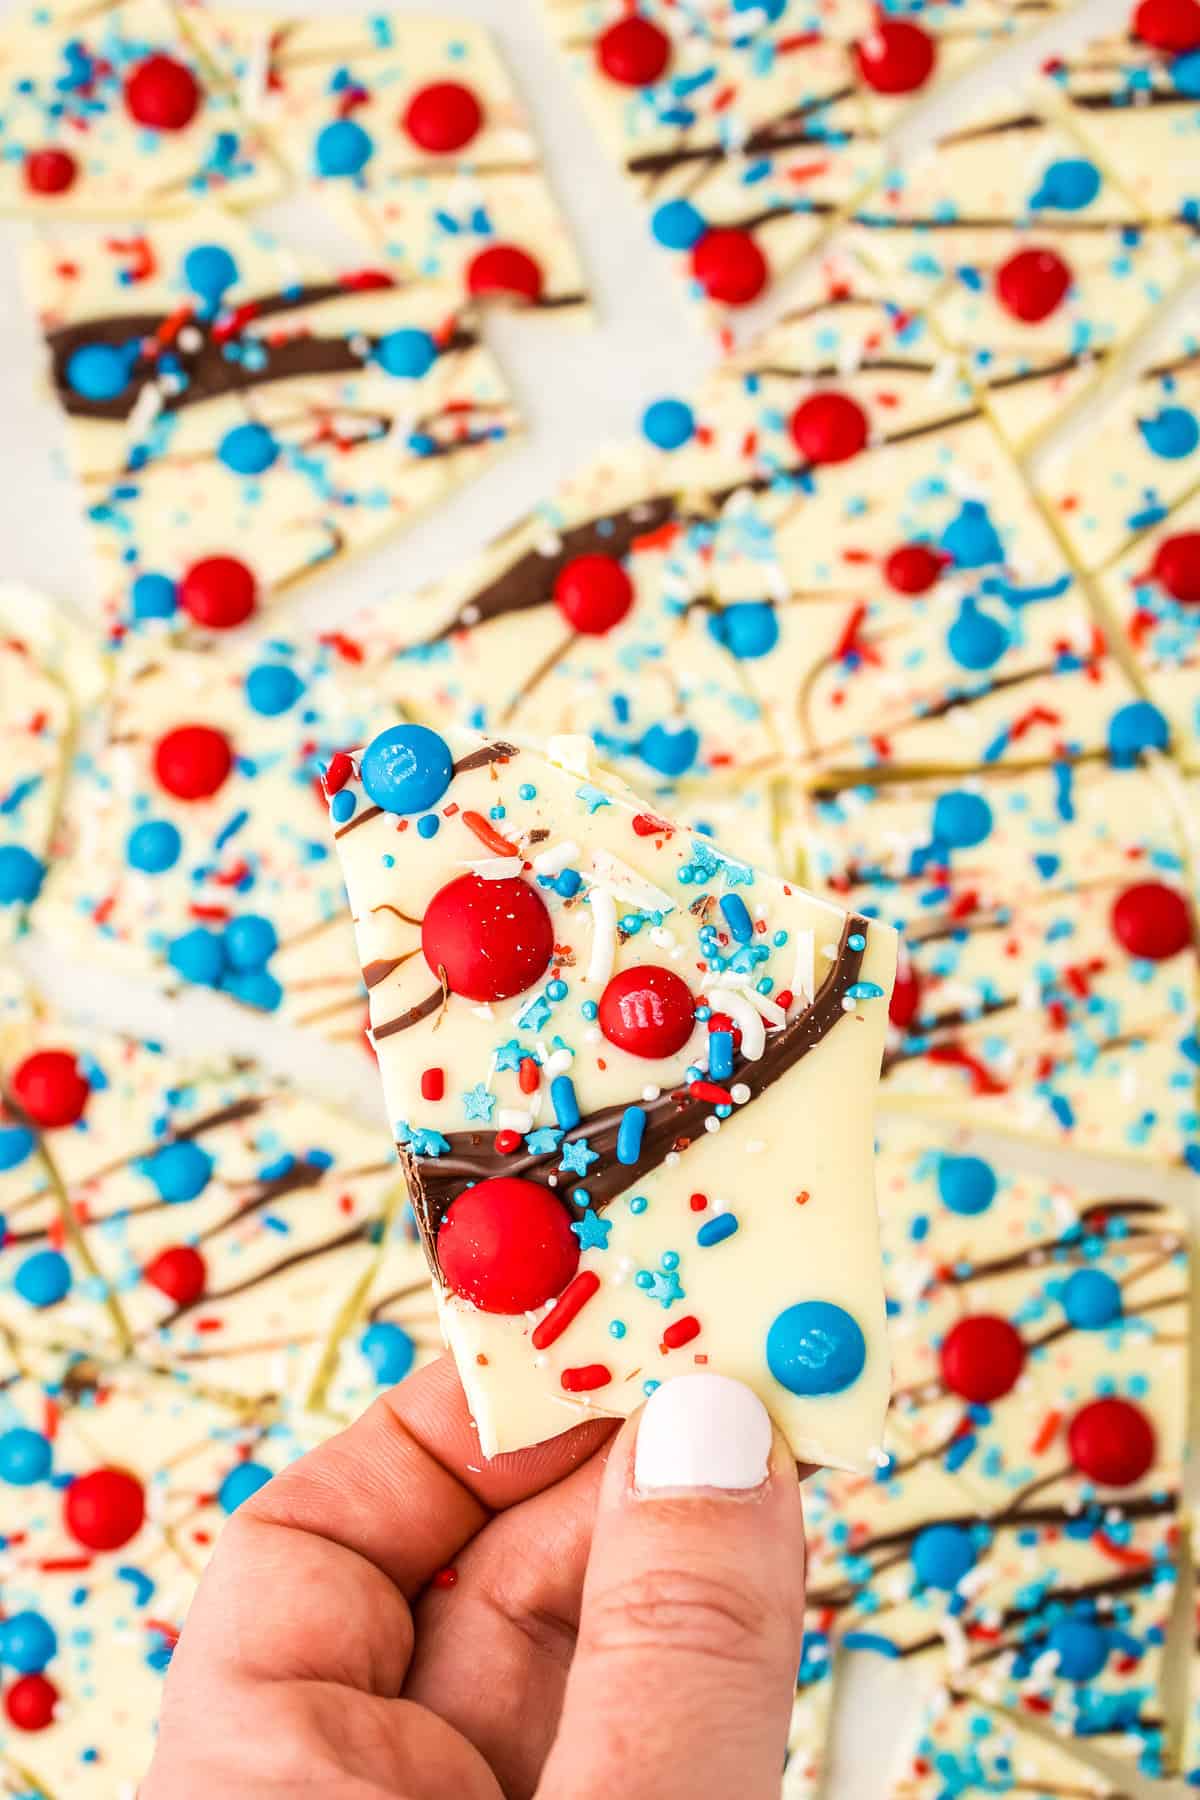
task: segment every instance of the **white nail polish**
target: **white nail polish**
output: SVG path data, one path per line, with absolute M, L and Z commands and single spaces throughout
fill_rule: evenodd
M 716 1374 L 698 1373 L 670 1378 L 652 1394 L 645 1407 L 639 1427 L 635 1456 L 634 1487 L 641 1494 L 698 1489 L 744 1491 L 760 1487 L 767 1477 L 772 1437 L 771 1421 L 765 1407 L 750 1388 L 736 1380 Z

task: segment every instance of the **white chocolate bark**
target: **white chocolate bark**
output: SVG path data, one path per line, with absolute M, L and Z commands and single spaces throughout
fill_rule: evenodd
M 433 1267 L 441 1315 L 488 1456 L 554 1435 L 590 1413 L 624 1415 L 641 1402 L 648 1383 L 701 1363 L 749 1381 L 766 1400 L 800 1459 L 866 1467 L 878 1443 L 888 1379 L 870 1197 L 869 1098 L 892 970 L 890 934 L 794 890 L 648 814 L 621 782 L 588 764 L 586 739 L 560 741 L 556 760 L 457 730 L 437 735 L 408 726 L 362 753 L 368 784 L 397 810 L 383 811 L 344 761 L 330 772 L 332 818 L 352 900 L 387 1102 Z M 466 1190 L 506 1206 L 498 1186 L 467 1186 L 511 1173 L 577 1242 L 542 1299 L 518 1311 L 486 1282 L 507 1280 L 509 1265 L 481 1252 L 482 1291 L 446 1269 L 454 1201 Z M 513 904 L 553 908 L 547 924 L 497 930 L 495 956 L 524 955 L 532 931 L 553 930 L 554 958 L 493 1006 L 475 1003 L 454 985 L 485 991 L 453 963 L 444 993 L 417 938 L 435 930 L 444 888 L 473 871 L 487 905 L 489 879 L 521 880 Z M 708 1011 L 726 1009 L 742 1040 L 710 1046 L 705 1022 L 682 1013 L 683 1043 L 656 1038 L 658 1003 L 631 1002 L 633 1041 L 653 1045 L 646 1055 L 605 1036 L 593 1019 L 612 978 L 647 967 L 683 978 Z M 416 756 L 417 788 L 381 785 L 371 772 L 392 741 Z M 815 1322 L 822 1341 L 805 1376 L 788 1369 L 786 1343 Z M 821 1123 L 797 1159 L 777 1148 L 795 1129 L 798 1110 Z M 514 1251 L 513 1269 L 543 1275 L 535 1246 Z M 821 1219 L 836 1189 L 839 1230 L 828 1231 Z M 813 1043 L 794 1067 L 792 1044 Z
M 1115 351 L 1139 329 L 1180 278 L 1185 234 L 1146 230 L 1145 214 L 1052 118 L 1021 104 L 1017 101 L 973 114 L 911 161 L 892 170 L 856 215 L 855 241 L 926 305 L 938 333 L 965 355 L 967 371 L 1000 429 L 1017 450 L 1026 448 L 1101 376 Z
M 1190 597 L 1196 576 L 1189 577 L 1190 561 L 1200 566 L 1200 497 L 1195 496 L 1157 522 L 1097 576 L 1100 591 L 1130 656 L 1144 677 L 1147 690 L 1167 721 L 1172 746 L 1180 757 L 1192 766 L 1200 765 L 1200 607 Z
M 1024 772 L 998 772 L 956 783 L 936 779 L 818 796 L 812 819 L 812 874 L 823 888 L 896 924 L 906 936 L 891 1042 L 884 1061 L 884 1090 L 893 1100 L 949 1111 L 954 1117 L 1068 1146 L 1171 1163 L 1194 1155 L 1196 1071 L 1191 1036 L 1196 994 L 1196 944 L 1186 899 L 1184 849 L 1171 786 L 1141 768 L 1113 769 L 1095 763 Z
M 29 255 L 26 278 L 47 344 L 50 379 L 66 416 L 71 458 L 81 484 L 109 629 L 228 629 L 316 573 L 406 525 L 487 464 L 517 425 L 500 372 L 447 286 L 426 282 L 402 288 L 376 269 L 336 273 L 212 207 L 132 234 L 40 242 Z
M 341 877 L 324 844 L 317 764 L 395 716 L 355 684 L 335 645 L 312 653 L 273 639 L 206 651 L 175 649 L 124 657 L 109 705 L 93 725 L 67 799 L 53 870 L 37 906 L 40 927 L 105 959 L 168 982 L 217 985 L 233 999 L 336 1038 L 357 1039 L 365 1015 Z M 189 799 L 165 787 L 158 753 L 165 737 L 191 724 L 221 736 L 223 777 L 209 795 Z M 229 924 L 248 915 L 267 922 L 278 944 L 265 956 L 271 933 L 264 931 L 247 967 L 206 945 L 206 933 L 224 942 Z M 185 745 L 183 773 L 194 766 Z
M 1039 472 L 1037 484 L 1051 516 L 1079 564 L 1090 571 L 1106 563 L 1141 533 L 1152 527 L 1200 481 L 1200 333 L 1194 325 L 1185 325 L 1148 365 L 1122 387 L 1078 439 Z
M 989 1794 L 1010 1792 L 1037 1795 L 1039 1800 L 1111 1800 L 1117 1791 L 1109 1779 L 1067 1751 L 967 1697 L 948 1689 L 938 1691 L 928 1703 L 912 1741 L 898 1762 L 889 1800 L 944 1800 L 949 1792 L 968 1800 Z
M 0 584 L 0 944 L 17 934 L 28 905 L 36 898 L 44 878 L 47 852 L 59 805 L 80 706 L 98 695 L 103 680 L 102 669 L 74 625 L 50 602 L 23 585 Z
M 188 211 L 206 198 L 241 207 L 259 204 L 280 194 L 284 176 L 261 132 L 238 107 L 232 86 L 195 51 L 167 0 L 59 0 L 55 3 L 12 8 L 0 30 L 0 210 L 38 217 L 126 218 Z
M 246 112 L 267 132 L 294 176 L 312 181 L 314 194 L 408 281 L 435 279 L 457 297 L 471 293 L 586 319 L 585 282 L 566 224 L 556 205 L 523 104 L 488 32 L 466 18 L 430 13 L 319 18 L 218 8 L 192 11 L 187 22 L 208 54 L 236 87 Z M 497 251 L 518 252 L 517 285 L 507 287 Z M 486 286 L 489 265 L 496 285 Z

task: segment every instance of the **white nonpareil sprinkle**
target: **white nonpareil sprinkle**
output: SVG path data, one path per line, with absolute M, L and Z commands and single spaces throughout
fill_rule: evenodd
M 661 1088 L 655 1084 L 650 1084 L 642 1089 L 642 1099 L 646 1102 L 652 1102 L 658 1099 L 661 1095 Z
M 570 1068 L 573 1059 L 570 1050 L 562 1048 L 550 1052 L 540 1039 L 537 1046 L 542 1060 L 544 1077 L 547 1082 L 564 1073 Z
M 497 1120 L 498 1129 L 515 1131 L 523 1135 L 533 1128 L 533 1118 L 531 1113 L 525 1110 L 510 1108 L 501 1108 Z
M 751 1089 L 746 1083 L 737 1083 L 729 1089 L 731 1097 L 736 1105 L 743 1105 L 751 1099 Z
M 792 989 L 795 998 L 810 1004 L 815 996 L 815 938 L 812 930 L 797 930 L 794 935 L 794 955 Z
M 554 876 L 570 865 L 578 861 L 581 855 L 580 847 L 574 840 L 568 839 L 556 845 L 546 847 L 533 857 L 532 864 L 535 873 L 548 876 Z
M 715 1133 L 719 1131 L 721 1126 L 721 1120 L 711 1113 L 704 1119 L 704 1128 L 706 1132 Z
M 584 979 L 589 983 L 602 988 L 607 982 L 614 967 L 617 936 L 617 917 L 615 897 L 606 887 L 594 886 L 589 890 L 589 903 L 592 916 L 592 939 L 588 968 Z

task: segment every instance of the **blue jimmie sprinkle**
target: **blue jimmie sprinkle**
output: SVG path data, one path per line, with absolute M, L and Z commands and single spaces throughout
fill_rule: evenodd
M 737 894 L 727 894 L 720 900 L 720 907 L 733 939 L 740 943 L 748 943 L 753 938 L 753 922 L 743 899 Z
M 626 1166 L 635 1164 L 639 1160 L 646 1121 L 646 1112 L 639 1106 L 631 1106 L 624 1111 L 618 1131 L 616 1146 L 617 1161 Z
M 734 1068 L 733 1052 L 734 1048 L 732 1032 L 727 1031 L 715 1031 L 709 1034 L 709 1076 L 716 1080 L 724 1080 L 732 1076 Z
M 569 1130 L 580 1124 L 581 1114 L 573 1083 L 567 1075 L 559 1075 L 551 1081 L 550 1094 L 555 1113 L 557 1123 L 562 1130 Z
M 702 1247 L 710 1247 L 721 1242 L 735 1234 L 739 1228 L 739 1221 L 733 1213 L 727 1212 L 716 1215 L 702 1225 L 697 1233 L 697 1244 Z

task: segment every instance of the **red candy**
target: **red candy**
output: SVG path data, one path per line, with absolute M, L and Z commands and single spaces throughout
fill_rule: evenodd
M 154 753 L 154 769 L 158 782 L 165 791 L 182 800 L 198 800 L 210 797 L 218 791 L 233 768 L 233 747 L 224 733 L 212 727 L 197 724 L 180 726 L 168 732 L 159 740 Z
M 621 622 L 633 606 L 635 595 L 633 583 L 621 563 L 615 557 L 596 553 L 576 557 L 562 566 L 554 582 L 553 597 L 560 610 L 574 630 L 586 635 L 603 635 Z
M 63 1506 L 65 1525 L 71 1536 L 86 1548 L 99 1551 L 115 1550 L 132 1540 L 141 1529 L 145 1516 L 145 1497 L 141 1483 L 126 1470 L 104 1466 L 74 1480 L 66 1490 Z
M 1195 0 L 1142 0 L 1133 13 L 1132 35 L 1154 48 L 1170 53 L 1182 53 L 1200 47 L 1200 7 Z
M 1126 889 L 1115 900 L 1111 914 L 1111 928 L 1118 942 L 1133 956 L 1154 961 L 1167 960 L 1187 947 L 1193 940 L 1193 923 L 1188 902 L 1179 889 L 1151 880 Z
M 4 1711 L 13 1726 L 25 1732 L 36 1732 L 47 1728 L 53 1721 L 59 1698 L 58 1690 L 42 1673 L 22 1675 L 4 1694 Z
M 464 1191 L 450 1206 L 438 1231 L 437 1250 L 442 1276 L 452 1291 L 489 1313 L 511 1315 L 535 1309 L 562 1291 L 576 1271 L 580 1245 L 571 1229 L 567 1210 L 549 1189 L 535 1182 L 509 1177 L 489 1178 Z
M 48 195 L 64 193 L 74 185 L 78 174 L 78 166 L 74 157 L 66 150 L 47 148 L 29 152 L 25 159 L 23 172 L 26 186 L 33 193 Z
M 920 1001 L 920 984 L 911 964 L 905 963 L 898 970 L 889 1005 L 889 1018 L 892 1024 L 902 1031 L 912 1024 L 918 1013 Z
M 405 132 L 420 148 L 437 155 L 452 153 L 469 144 L 477 135 L 483 122 L 483 109 L 471 89 L 460 83 L 447 81 L 434 83 L 420 89 L 411 98 L 401 120 Z
M 25 1114 L 34 1124 L 45 1129 L 59 1128 L 73 1124 L 81 1118 L 90 1094 L 89 1084 L 80 1070 L 75 1056 L 70 1051 L 50 1049 L 33 1053 L 18 1065 L 11 1078 L 12 1093 Z
M 182 607 L 198 624 L 214 629 L 228 629 L 243 623 L 255 610 L 257 598 L 257 583 L 250 569 L 236 558 L 218 555 L 201 559 L 188 568 L 179 585 L 179 597 Z
M 1171 597 L 1182 604 L 1200 604 L 1200 532 L 1184 532 L 1167 537 L 1158 546 L 1151 569 L 1152 576 Z
M 886 557 L 883 567 L 884 578 L 895 591 L 910 595 L 918 595 L 929 591 L 939 579 L 945 564 L 945 558 L 929 546 L 913 543 L 898 547 Z
M 126 79 L 124 93 L 126 108 L 137 123 L 156 130 L 175 131 L 186 129 L 202 105 L 202 94 L 196 79 L 186 66 L 166 55 L 156 53 L 135 67 Z
M 766 257 L 749 231 L 729 228 L 709 231 L 695 244 L 691 254 L 691 274 L 709 299 L 730 306 L 748 305 L 759 296 L 767 284 L 769 269 Z
M 146 1281 L 179 1306 L 188 1306 L 201 1297 L 205 1290 L 207 1275 L 206 1263 L 201 1253 L 192 1246 L 181 1245 L 164 1249 L 145 1267 L 144 1276 Z
M 1071 287 L 1072 273 L 1068 264 L 1056 251 L 1046 248 L 1026 248 L 1007 258 L 997 269 L 995 279 L 996 296 L 1001 306 L 1014 317 L 1025 323 L 1038 323 L 1050 316 L 1061 304 Z
M 529 988 L 545 971 L 554 952 L 553 928 L 548 910 L 535 888 L 519 877 L 489 879 L 467 872 L 442 887 L 427 904 L 422 927 L 422 948 L 428 965 L 436 976 L 443 970 L 451 992 L 479 1003 L 511 998 Z
M 1129 1401 L 1109 1396 L 1086 1404 L 1071 1419 L 1067 1434 L 1068 1450 L 1072 1464 L 1080 1473 L 1103 1486 L 1122 1487 L 1131 1485 L 1143 1477 L 1154 1464 L 1157 1446 L 1153 1426 L 1141 1409 Z
M 655 82 L 667 68 L 671 54 L 670 38 L 650 20 L 631 14 L 609 26 L 595 42 L 597 66 L 613 81 L 623 86 L 642 87 Z
M 479 298 L 505 298 L 535 305 L 542 295 L 544 279 L 540 264 L 526 251 L 514 245 L 496 244 L 482 251 L 472 258 L 466 270 L 466 286 L 469 293 Z
M 873 26 L 869 34 L 854 44 L 854 57 L 860 79 L 876 92 L 889 95 L 907 94 L 916 91 L 926 83 L 933 72 L 937 58 L 936 40 L 918 25 L 904 20 L 880 19 Z
M 940 1362 L 942 1375 L 948 1390 L 973 1403 L 989 1403 L 1010 1392 L 1021 1374 L 1025 1359 L 1025 1347 L 1019 1334 L 1007 1320 L 995 1315 L 980 1314 L 962 1319 L 948 1332 L 941 1345 Z
M 790 432 L 796 446 L 810 464 L 836 464 L 849 460 L 863 450 L 868 440 L 869 426 L 865 411 L 850 397 L 835 390 L 812 395 L 797 406 L 790 421 Z
M 599 1001 L 598 1022 L 605 1038 L 616 1046 L 643 1058 L 658 1059 L 676 1054 L 687 1042 L 695 1026 L 695 999 L 685 982 L 673 971 L 658 964 L 630 967 L 611 977 Z

